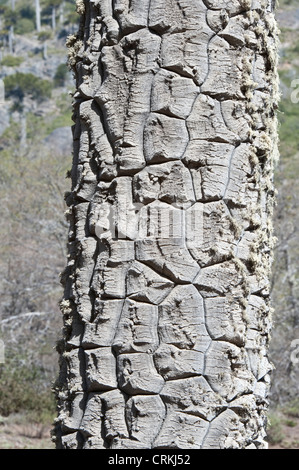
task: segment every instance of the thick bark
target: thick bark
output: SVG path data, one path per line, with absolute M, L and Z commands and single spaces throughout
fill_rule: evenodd
M 80 2 L 76 4 L 82 16 L 79 34 L 69 38 L 69 61 L 75 72 L 77 90 L 74 96 L 74 156 L 72 172 L 72 191 L 67 196 L 70 225 L 68 266 L 62 276 L 66 291 L 61 307 L 64 318 L 64 337 L 60 344 L 61 370 L 57 384 L 58 412 L 55 433 L 58 448 L 264 448 L 270 365 L 267 355 L 271 318 L 269 299 L 269 273 L 272 249 L 273 164 L 277 153 L 275 109 L 277 105 L 276 28 L 271 2 L 263 0 L 101 0 Z

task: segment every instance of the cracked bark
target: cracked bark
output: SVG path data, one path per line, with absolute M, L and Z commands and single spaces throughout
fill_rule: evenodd
M 74 103 L 72 190 L 66 196 L 70 224 L 68 264 L 62 276 L 65 292 L 61 305 L 64 322 L 63 337 L 58 346 L 61 367 L 56 386 L 58 413 L 53 433 L 58 448 L 84 449 L 177 448 L 264 448 L 271 365 L 267 356 L 271 319 L 269 292 L 269 273 L 272 256 L 273 165 L 277 156 L 276 115 L 278 93 L 276 65 L 277 49 L 277 31 L 271 1 L 261 0 L 214 1 L 162 0 L 81 0 L 76 4 L 81 16 L 79 33 L 68 38 L 69 58 L 76 80 Z M 192 233 L 182 233 L 182 208 L 192 220 Z M 112 209 L 115 219 L 108 219 Z

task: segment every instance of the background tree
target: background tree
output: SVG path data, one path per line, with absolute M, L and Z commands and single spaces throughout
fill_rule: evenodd
M 269 275 L 272 258 L 273 165 L 277 156 L 276 118 L 277 94 L 276 58 L 277 54 L 276 27 L 272 1 L 210 0 L 204 2 L 147 0 L 128 3 L 118 0 L 112 8 L 105 2 L 77 2 L 78 10 L 82 14 L 79 34 L 69 38 L 69 61 L 75 73 L 77 89 L 74 105 L 74 158 L 72 172 L 72 191 L 67 197 L 70 224 L 68 265 L 63 275 L 65 294 L 61 304 L 65 328 L 60 347 L 61 371 L 57 386 L 59 412 L 55 432 L 58 448 L 264 448 L 269 374 L 272 368 L 267 356 L 271 317 L 269 294 Z M 191 233 L 181 233 L 180 216 L 195 217 Z M 104 217 L 110 210 L 117 225 L 112 227 Z M 141 206 L 143 218 L 136 217 L 136 208 Z
M 50 10 L 51 23 L 51 27 L 53 31 L 56 29 L 56 19 L 58 7 L 61 6 L 61 0 L 45 0 L 43 3 L 44 6 L 43 13 L 45 16 Z
M 14 6 L 14 9 L 10 7 L 10 5 L 5 5 L 1 6 L 1 10 L 3 22 L 3 27 L 2 34 L 6 32 L 8 34 L 13 28 L 13 32 L 17 34 L 25 34 L 34 31 L 35 23 L 35 11 L 31 2 L 26 1 L 18 3 Z
M 17 72 L 4 78 L 4 81 L 6 98 L 12 98 L 14 102 L 13 109 L 19 112 L 21 125 L 20 140 L 20 151 L 23 152 L 26 148 L 27 133 L 26 114 L 29 108 L 28 103 L 25 102 L 25 97 L 30 100 L 41 102 L 51 97 L 52 86 L 50 81 L 42 79 L 30 73 L 26 74 L 26 73 Z
M 41 15 L 40 2 L 39 0 L 35 0 L 35 13 L 36 29 L 38 33 L 41 31 Z

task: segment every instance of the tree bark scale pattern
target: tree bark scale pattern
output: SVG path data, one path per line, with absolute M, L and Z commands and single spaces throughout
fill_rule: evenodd
M 66 195 L 70 225 L 68 264 L 61 278 L 66 290 L 61 305 L 64 322 L 63 339 L 59 342 L 60 374 L 56 384 L 58 411 L 54 433 L 58 448 L 84 449 L 213 448 L 264 448 L 271 365 L 267 356 L 271 319 L 269 276 L 272 254 L 273 165 L 277 157 L 276 110 L 278 98 L 277 60 L 277 34 L 272 2 L 261 0 L 79 0 L 76 5 L 81 18 L 79 33 L 68 38 L 69 61 L 76 78 L 74 105 L 72 191 Z M 134 204 L 141 204 L 147 224 L 149 214 L 186 205 L 201 216 L 202 243 L 196 245 L 175 237 L 134 239 L 134 231 L 126 217 L 129 209 L 134 221 Z M 119 215 L 118 234 L 125 233 L 123 237 L 97 236 L 97 227 L 107 207 L 116 209 Z M 173 235 L 180 230 L 177 218 L 168 219 Z

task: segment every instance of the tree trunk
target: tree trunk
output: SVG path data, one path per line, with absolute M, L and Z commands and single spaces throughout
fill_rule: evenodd
M 41 22 L 40 5 L 40 0 L 35 0 L 35 9 L 36 31 L 39 33 L 41 30 Z
M 12 26 L 9 27 L 8 37 L 9 53 L 10 55 L 14 54 L 14 27 Z
M 65 1 L 62 1 L 62 2 L 59 7 L 59 24 L 62 25 L 63 25 L 64 21 L 64 15 L 65 5 Z
M 22 105 L 22 109 L 20 113 L 20 154 L 24 155 L 26 153 L 27 147 L 27 119 L 26 112 L 23 106 Z
M 55 31 L 56 27 L 56 6 L 54 6 L 52 5 L 51 22 L 51 26 L 53 31 Z
M 276 116 L 278 85 L 276 67 L 277 43 L 272 1 L 258 0 L 133 0 L 99 1 L 76 2 L 82 21 L 78 35 L 68 37 L 69 61 L 75 72 L 77 90 L 74 96 L 74 156 L 72 172 L 72 191 L 66 195 L 70 224 L 68 265 L 62 276 L 66 291 L 60 305 L 64 318 L 64 336 L 58 345 L 62 367 L 57 381 L 58 413 L 55 436 L 58 448 L 142 449 L 151 448 L 266 448 L 265 435 L 270 365 L 267 355 L 271 318 L 269 299 L 269 276 L 272 254 L 273 163 L 277 155 Z
M 48 55 L 47 50 L 48 52 L 47 43 L 48 42 L 44 41 L 43 46 L 42 52 L 43 54 L 43 58 L 44 60 L 48 60 Z

